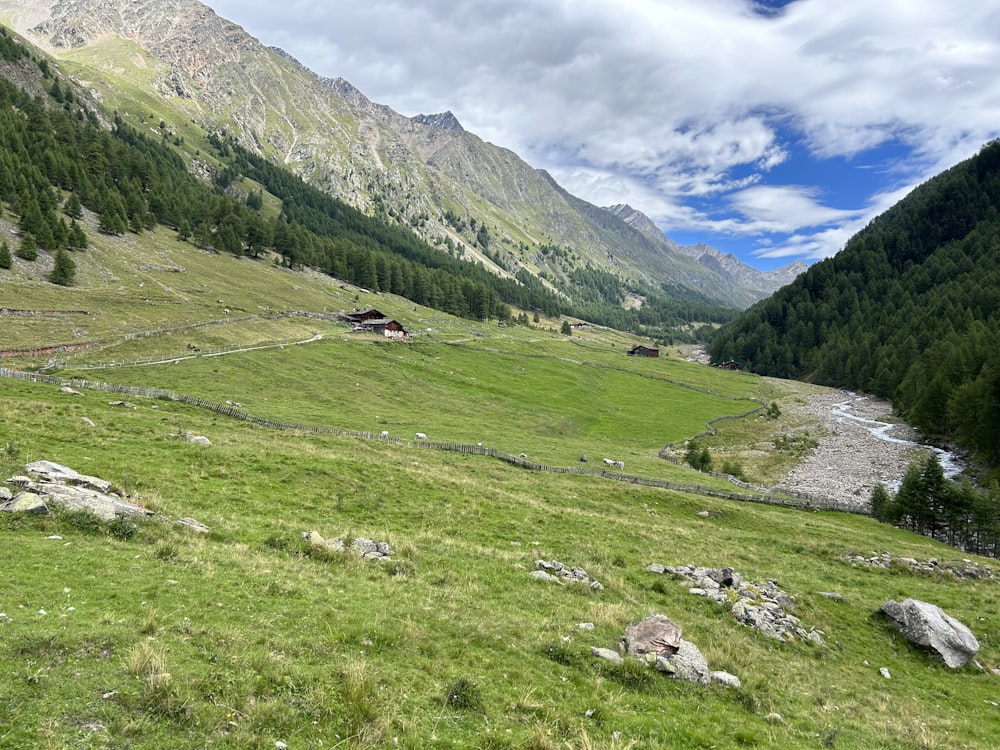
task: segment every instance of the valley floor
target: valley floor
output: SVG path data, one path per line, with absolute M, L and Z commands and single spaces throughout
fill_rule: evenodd
M 841 390 L 811 393 L 798 404 L 787 408 L 819 442 L 818 446 L 779 483 L 779 488 L 829 497 L 867 509 L 873 490 L 878 483 L 895 490 L 912 461 L 924 450 L 909 443 L 920 437 L 905 423 L 895 424 L 889 432 L 890 441 L 871 433 L 871 423 L 844 417 L 838 410 L 838 404 L 850 403 L 849 412 L 855 417 L 878 422 L 895 422 L 890 402 Z M 784 387 L 789 381 L 782 381 Z

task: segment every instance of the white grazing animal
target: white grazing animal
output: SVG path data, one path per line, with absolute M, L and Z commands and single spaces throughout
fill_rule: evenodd
M 384 430 L 384 431 L 381 432 L 380 437 L 383 438 L 388 438 L 389 436 L 389 432 Z
M 427 441 L 428 439 L 426 434 L 421 432 L 417 432 L 415 435 L 416 439 L 421 440 Z

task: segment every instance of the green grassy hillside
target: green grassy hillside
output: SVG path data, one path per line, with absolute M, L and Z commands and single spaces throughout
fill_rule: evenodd
M 217 402 L 237 401 L 253 415 L 302 424 L 392 434 L 397 443 L 265 428 L 176 401 L 127 397 L 135 408 L 116 406 L 108 393 L 63 394 L 55 385 L 0 379 L 0 468 L 5 477 L 43 457 L 106 479 L 157 514 L 134 529 L 68 513 L 42 517 L 0 515 L 0 675 L 0 747 L 189 748 L 217 747 L 602 748 L 987 748 L 1000 733 L 998 690 L 1000 593 L 996 582 L 856 567 L 842 559 L 849 552 L 951 560 L 963 555 L 939 543 L 850 514 L 803 511 L 643 487 L 599 477 L 533 472 L 482 456 L 430 451 L 412 441 L 417 430 L 439 441 L 478 442 L 554 466 L 599 465 L 603 456 L 624 460 L 627 472 L 693 484 L 731 485 L 656 458 L 662 445 L 701 433 L 709 419 L 801 398 L 803 390 L 673 359 L 637 360 L 623 355 L 633 340 L 601 329 L 567 339 L 550 320 L 533 329 L 468 323 L 387 295 L 365 295 L 332 279 L 196 250 L 165 235 L 141 245 L 99 240 L 78 261 L 80 286 L 56 290 L 18 265 L 0 284 L 0 307 L 88 313 L 0 317 L 6 349 L 84 341 L 96 346 L 58 354 L 58 375 L 165 388 Z M 653 563 L 731 566 L 750 580 L 777 579 L 796 602 L 796 617 L 825 633 L 825 644 L 777 642 L 743 626 L 684 584 L 644 570 Z M 615 647 L 626 626 L 656 611 L 673 618 L 716 668 L 740 676 L 741 689 L 674 682 L 656 672 L 595 660 L 590 647 Z M 931 600 L 971 627 L 982 645 L 977 666 L 951 671 L 904 642 L 874 611 L 888 598 Z M 376 305 L 421 334 L 408 344 L 388 344 L 324 319 L 266 317 L 270 311 L 335 309 Z M 311 529 L 325 536 L 388 541 L 395 551 L 389 564 L 313 552 L 299 538 Z M 527 576 L 538 558 L 581 566 L 605 589 L 557 587 Z M 721 425 L 721 439 L 759 443 L 793 426 L 783 418 Z M 45 356 L 4 358 L 0 364 L 37 369 Z M 211 527 L 203 536 L 173 523 L 191 517 Z M 235 345 L 269 347 L 208 357 L 211 350 Z M 185 358 L 175 363 L 122 366 L 122 361 Z M 211 447 L 185 442 L 182 432 L 208 436 Z M 840 591 L 842 602 L 818 594 Z
M 935 602 L 972 627 L 982 643 L 981 664 L 996 667 L 999 599 L 996 581 L 958 581 L 895 570 L 871 571 L 843 562 L 843 553 L 888 550 L 900 556 L 955 558 L 954 549 L 852 515 L 801 511 L 645 489 L 597 478 L 532 473 L 491 460 L 389 444 L 262 429 L 183 404 L 136 399 L 134 410 L 110 405 L 103 395 L 66 396 L 52 386 L 2 381 L 4 469 L 12 474 L 24 460 L 48 458 L 103 477 L 159 512 L 126 541 L 77 516 L 3 517 L 0 562 L 5 569 L 0 746 L 177 747 L 382 747 L 737 747 L 987 747 L 1000 728 L 995 702 L 998 678 L 971 666 L 952 672 L 906 644 L 872 612 L 887 598 L 915 597 Z M 681 584 L 644 571 L 651 562 L 731 566 L 753 581 L 776 577 L 797 602 L 796 616 L 826 633 L 827 646 L 778 643 L 744 627 Z M 658 610 L 672 617 L 716 668 L 741 676 L 739 690 L 673 683 L 657 673 L 610 667 L 590 657 L 590 646 L 614 647 L 626 625 Z M 353 557 L 307 555 L 299 534 L 313 528 L 323 535 L 383 539 L 395 549 L 392 563 L 363 564 Z M 540 557 L 581 566 L 605 586 L 603 591 L 557 587 L 526 575 Z M 184 531 L 170 521 L 191 516 L 212 527 L 207 537 Z M 176 437 L 182 429 L 211 437 L 211 447 L 193 445 Z M 338 422 L 339 412 L 317 403 L 315 421 Z M 846 596 L 840 603 L 817 594 L 831 589 Z

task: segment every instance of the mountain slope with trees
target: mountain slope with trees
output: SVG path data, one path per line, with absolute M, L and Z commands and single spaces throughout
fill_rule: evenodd
M 1000 176 L 1000 142 L 990 142 L 978 154 L 926 182 L 852 238 L 840 253 L 811 267 L 808 272 L 719 331 L 709 347 L 714 363 L 735 359 L 754 372 L 866 391 L 890 399 L 902 417 L 928 435 L 953 440 L 977 453 L 992 466 L 1000 464 Z
M 208 250 L 258 258 L 275 253 L 288 268 L 312 267 L 372 291 L 387 291 L 461 317 L 512 322 L 511 306 L 553 317 L 566 314 L 646 335 L 672 338 L 671 330 L 698 321 L 725 322 L 734 312 L 685 287 L 672 294 L 626 283 L 619 277 L 587 266 L 548 286 L 522 269 L 516 277 L 500 274 L 433 246 L 401 225 L 367 214 L 308 184 L 289 171 L 242 147 L 233 136 L 210 133 L 194 158 L 167 127 L 136 129 L 118 114 L 104 113 L 77 85 L 61 77 L 43 54 L 29 50 L 0 27 L 0 164 L 0 198 L 17 217 L 21 236 L 14 253 L 23 261 L 35 262 L 39 250 L 51 253 L 55 265 L 48 279 L 63 286 L 73 284 L 73 259 L 64 251 L 86 249 L 88 239 L 77 221 L 85 208 L 97 215 L 99 230 L 108 235 L 140 234 L 160 223 L 177 230 L 178 239 Z M 648 297 L 642 311 L 624 308 L 625 293 L 638 289 Z M 211 179 L 201 179 L 191 172 L 194 165 Z M 516 320 L 528 323 L 523 311 Z
M 695 262 L 667 246 L 652 248 L 624 222 L 576 199 L 571 200 L 544 175 L 511 152 L 483 141 L 445 114 L 409 118 L 371 101 L 344 79 L 319 77 L 286 53 L 264 45 L 196 0 L 129 1 L 125 0 L 81 0 L 53 3 L 48 0 L 0 0 L 0 18 L 54 58 L 135 128 L 142 129 L 153 112 L 171 132 L 188 132 L 188 142 L 202 139 L 194 133 L 228 133 L 246 150 L 283 166 L 310 184 L 369 216 L 377 216 L 417 236 L 438 250 L 487 265 L 500 275 L 525 272 L 543 280 L 569 282 L 571 272 L 589 268 L 615 274 L 636 293 L 641 288 L 688 287 L 718 306 L 745 307 L 780 286 L 774 278 L 745 266 L 752 279 L 746 283 L 718 269 Z M 554 245 L 566 251 L 555 264 L 541 249 Z

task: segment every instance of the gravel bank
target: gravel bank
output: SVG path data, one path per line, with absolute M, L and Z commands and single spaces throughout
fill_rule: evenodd
M 910 463 L 917 457 L 925 455 L 923 450 L 915 446 L 886 441 L 872 434 L 867 425 L 835 413 L 836 406 L 847 401 L 850 405 L 849 412 L 855 416 L 883 422 L 894 422 L 890 402 L 844 391 L 830 391 L 809 395 L 804 403 L 788 406 L 785 410 L 794 418 L 809 426 L 811 433 L 818 436 L 819 445 L 779 483 L 778 487 L 836 499 L 866 510 L 874 487 L 879 483 L 893 489 L 897 487 Z M 887 433 L 892 438 L 910 440 L 919 438 L 914 430 L 905 424 L 897 424 Z

